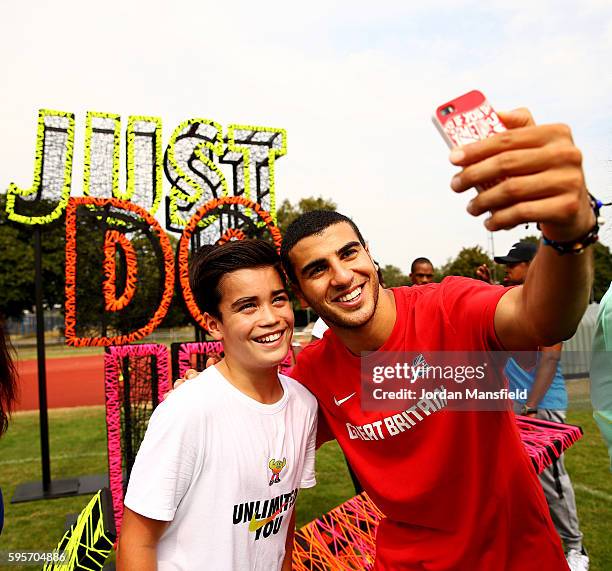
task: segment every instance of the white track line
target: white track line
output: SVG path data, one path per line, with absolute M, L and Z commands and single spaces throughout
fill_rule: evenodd
M 105 456 L 108 453 L 105 451 L 103 452 L 91 452 L 79 454 L 68 454 L 51 456 L 51 460 L 53 461 L 57 460 L 72 459 L 87 457 Z M 39 462 L 41 457 L 27 457 L 29 458 L 24 458 L 0 461 L 0 466 L 5 465 L 13 465 L 24 464 L 32 462 Z
M 603 499 L 611 503 L 612 503 L 612 495 L 608 494 L 605 492 L 595 489 L 589 487 L 585 485 L 578 483 L 573 483 L 574 488 L 601 499 Z

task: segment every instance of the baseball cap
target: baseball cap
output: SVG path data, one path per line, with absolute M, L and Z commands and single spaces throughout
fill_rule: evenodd
M 537 253 L 538 245 L 534 243 L 522 241 L 514 244 L 506 256 L 495 256 L 494 261 L 499 264 L 510 264 L 531 261 Z

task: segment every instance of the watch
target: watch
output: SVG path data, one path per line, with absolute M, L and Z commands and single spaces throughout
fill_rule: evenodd
M 526 415 L 533 414 L 537 413 L 538 409 L 533 407 L 528 406 L 527 404 L 523 404 L 520 411 L 520 414 L 524 416 Z

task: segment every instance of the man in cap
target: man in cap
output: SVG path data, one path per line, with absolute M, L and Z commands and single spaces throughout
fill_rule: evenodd
M 505 274 L 503 280 L 504 285 L 509 286 L 523 284 L 527 275 L 528 268 L 536 253 L 538 246 L 534 243 L 526 241 L 521 241 L 514 244 L 506 256 L 498 256 L 494 257 L 494 261 L 499 264 L 505 265 Z

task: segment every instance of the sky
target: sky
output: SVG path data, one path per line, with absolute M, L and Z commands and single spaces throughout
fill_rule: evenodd
M 482 218 L 473 218 L 464 210 L 473 191 L 457 196 L 448 186 L 455 169 L 448 161 L 448 150 L 430 120 L 436 106 L 474 88 L 482 91 L 497 110 L 528 106 L 539 123 L 562 122 L 571 125 L 575 142 L 583 152 L 587 184 L 593 194 L 612 201 L 612 22 L 612 5 L 608 0 L 487 2 L 431 0 L 421 3 L 390 1 L 233 2 L 136 0 L 93 3 L 71 0 L 4 3 L 0 25 L 0 121 L 2 125 L 0 177 L 0 193 L 12 182 L 24 187 L 31 185 L 38 108 L 76 112 L 75 166 L 73 172 L 73 195 L 80 195 L 86 111 L 121 113 L 125 125 L 128 115 L 153 115 L 163 118 L 164 147 L 174 129 L 181 121 L 200 116 L 226 125 L 237 123 L 286 128 L 288 153 L 276 162 L 277 202 L 315 195 L 335 200 L 339 211 L 355 219 L 380 264 L 395 264 L 407 272 L 412 258 L 426 256 L 439 266 L 466 246 L 491 248 Z M 494 233 L 495 255 L 504 255 L 515 240 L 537 231 L 532 227 Z M 612 206 L 601 240 L 612 247 Z

